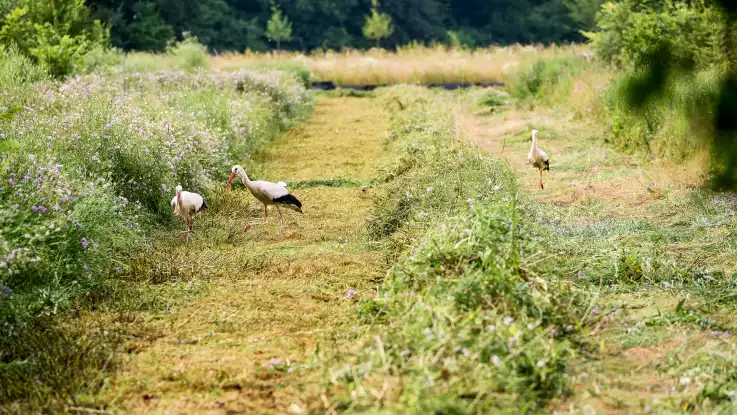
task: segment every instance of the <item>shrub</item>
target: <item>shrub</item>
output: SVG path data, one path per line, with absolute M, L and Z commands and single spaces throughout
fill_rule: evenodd
M 69 75 L 83 64 L 85 55 L 93 49 L 105 46 L 109 34 L 99 21 L 90 19 L 90 12 L 82 0 L 58 0 L 50 3 L 33 0 L 22 0 L 3 18 L 0 33 L 0 44 L 14 45 L 24 54 L 31 57 L 48 70 L 51 75 L 58 77 Z
M 184 32 L 182 40 L 171 44 L 167 47 L 167 54 L 173 57 L 178 67 L 189 71 L 201 68 L 209 68 L 210 61 L 210 57 L 205 46 L 198 41 L 196 37 L 191 35 L 189 32 Z
M 597 54 L 604 62 L 618 66 L 632 68 L 658 45 L 667 42 L 672 46 L 672 52 L 680 59 L 694 62 L 702 68 L 722 63 L 724 58 L 721 52 L 723 26 L 719 24 L 718 11 L 702 0 L 690 2 L 664 2 L 657 4 L 632 0 L 625 0 L 615 3 L 610 1 L 603 5 L 597 19 L 597 32 L 587 33 Z

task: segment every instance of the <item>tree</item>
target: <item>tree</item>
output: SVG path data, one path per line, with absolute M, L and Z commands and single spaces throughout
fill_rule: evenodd
M 597 13 L 600 9 L 605 0 L 564 0 L 563 3 L 568 10 L 570 17 L 577 26 L 582 30 L 590 30 L 595 27 L 596 23 L 595 18 Z
M 266 34 L 269 39 L 276 42 L 278 51 L 280 48 L 280 43 L 283 41 L 288 41 L 292 39 L 292 25 L 286 16 L 282 16 L 281 11 L 273 2 L 271 6 L 272 13 L 271 17 L 267 23 L 267 27 Z
M 366 38 L 370 40 L 375 40 L 378 48 L 380 45 L 380 40 L 389 36 L 393 33 L 392 21 L 390 16 L 384 13 L 378 12 L 379 4 L 379 0 L 372 0 L 372 4 L 371 15 L 366 17 L 365 23 L 363 27 L 363 33 Z
M 132 37 L 129 45 L 132 49 L 159 52 L 163 51 L 171 40 L 175 38 L 175 30 L 162 19 L 155 4 L 151 2 L 138 2 L 133 6 L 134 14 L 134 20 L 126 27 Z

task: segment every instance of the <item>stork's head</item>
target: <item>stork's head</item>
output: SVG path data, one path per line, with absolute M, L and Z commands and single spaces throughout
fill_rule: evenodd
M 226 187 L 229 188 L 232 181 L 236 176 L 241 176 L 245 175 L 245 171 L 242 166 L 238 165 L 234 165 L 231 170 L 232 172 L 227 182 Z
M 532 137 L 535 138 L 537 137 L 538 131 L 539 130 L 533 129 L 532 132 Z
M 176 193 L 178 193 L 182 192 L 183 189 L 181 185 L 177 185 L 175 189 Z

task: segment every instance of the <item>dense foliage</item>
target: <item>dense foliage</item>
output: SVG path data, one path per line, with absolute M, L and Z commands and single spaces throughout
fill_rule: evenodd
M 722 42 L 724 26 L 720 22 L 719 12 L 702 0 L 690 2 L 667 2 L 663 4 L 656 2 L 650 3 L 632 0 L 624 0 L 619 2 L 608 2 L 602 8 L 597 19 L 597 32 L 587 33 L 598 56 L 605 62 L 623 67 L 631 68 L 639 64 L 654 46 L 666 40 L 673 46 L 671 52 L 680 59 L 691 61 L 702 69 L 723 61 Z
M 21 0 L 14 3 L 0 3 L 0 17 L 0 46 L 6 45 L 16 48 L 24 54 L 31 57 L 55 76 L 67 75 L 82 66 L 86 55 L 91 52 L 105 48 L 108 34 L 99 20 L 92 20 L 90 11 L 85 5 L 84 0 L 59 0 L 48 3 L 36 0 Z
M 490 2 L 486 1 L 436 0 L 389 0 L 381 2 L 381 11 L 391 18 L 393 33 L 381 42 L 383 46 L 393 47 L 414 41 L 425 42 L 449 42 L 453 36 L 467 46 L 480 46 L 492 43 L 498 44 L 542 42 L 546 43 L 584 40 L 578 30 L 591 28 L 594 14 L 603 0 L 534 0 Z M 162 51 L 167 40 L 188 31 L 197 37 L 213 51 L 236 50 L 264 50 L 270 47 L 266 33 L 267 23 L 273 15 L 270 0 L 247 1 L 234 0 L 173 1 L 168 0 L 91 0 L 87 3 L 94 9 L 96 17 L 110 24 L 112 44 L 125 50 Z M 369 47 L 374 43 L 364 37 L 362 29 L 366 18 L 372 14 L 371 0 L 278 0 L 275 4 L 293 26 L 292 39 L 282 46 L 292 49 L 339 48 L 349 47 L 358 48 Z
M 624 68 L 626 73 L 614 84 L 609 105 L 609 115 L 614 141 L 638 143 L 640 147 L 652 150 L 651 142 L 658 141 L 658 136 L 666 136 L 681 151 L 678 158 L 684 158 L 694 151 L 705 147 L 711 152 L 711 182 L 718 187 L 737 187 L 737 124 L 733 121 L 737 106 L 737 46 L 733 41 L 737 14 L 737 9 L 732 2 L 720 1 L 665 2 L 657 1 L 645 2 L 624 0 L 616 3 L 607 2 L 597 18 L 598 32 L 588 34 L 600 58 L 604 61 Z

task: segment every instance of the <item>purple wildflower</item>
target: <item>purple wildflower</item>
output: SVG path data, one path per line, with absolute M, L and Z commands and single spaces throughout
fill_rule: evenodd
M 664 289 L 666 289 L 666 290 L 670 288 L 670 284 L 667 282 L 666 281 L 663 285 Z
M 76 223 L 75 226 L 75 228 L 79 230 L 80 228 L 81 230 L 82 226 L 80 223 Z
M 272 369 L 276 366 L 281 364 L 283 360 L 280 358 L 273 358 L 269 361 L 269 365 Z
M 585 274 L 584 273 L 582 270 L 579 270 L 576 275 L 579 277 L 584 277 Z
M 12 186 L 15 185 L 15 182 L 12 178 L 8 180 L 8 184 Z
M 81 245 L 85 250 L 88 246 L 88 242 L 86 238 L 87 237 L 82 237 L 81 244 Z
M 115 268 L 116 273 L 120 273 L 121 271 L 122 270 L 118 267 L 119 268 Z
M 26 173 L 23 177 L 23 181 L 26 181 L 30 179 L 30 176 L 27 174 Z
M 9 297 L 13 294 L 12 290 L 8 287 L 1 283 L 0 284 L 0 297 Z
M 57 172 L 63 167 L 63 165 L 58 163 L 54 165 L 54 171 Z
M 39 211 L 39 207 L 34 205 L 33 207 L 32 205 L 32 209 L 33 213 L 38 213 Z
M 89 268 L 87 264 L 84 264 L 83 267 L 84 270 L 88 270 Z
M 350 298 L 354 297 L 356 293 L 356 291 L 352 289 L 349 289 L 347 293 L 347 297 Z

